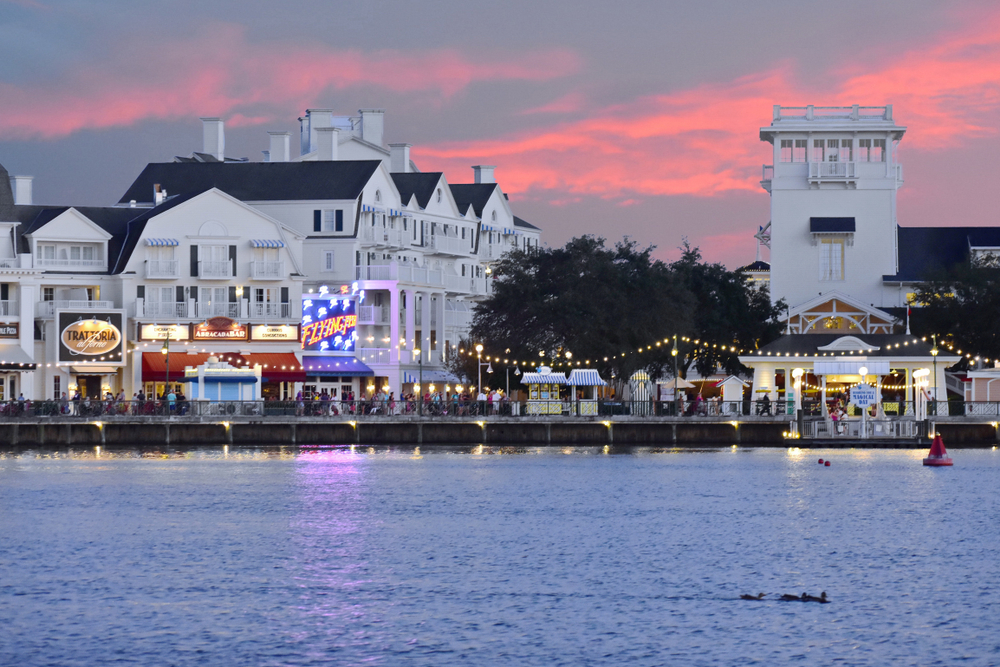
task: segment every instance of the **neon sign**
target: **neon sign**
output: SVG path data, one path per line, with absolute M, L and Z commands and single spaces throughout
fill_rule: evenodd
M 355 301 L 351 298 L 328 294 L 324 289 L 319 296 L 310 295 L 303 299 L 301 349 L 316 351 L 349 351 L 355 349 L 357 337 L 356 327 L 357 323 L 356 306 Z

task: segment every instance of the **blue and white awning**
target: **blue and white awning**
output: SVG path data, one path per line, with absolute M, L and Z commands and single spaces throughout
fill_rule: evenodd
M 178 240 L 167 238 L 148 238 L 145 240 L 147 246 L 154 247 L 169 247 L 178 246 L 179 244 Z
M 561 373 L 541 373 L 533 372 L 529 373 L 525 372 L 522 376 L 521 380 L 522 384 L 556 384 L 563 385 L 567 384 L 567 378 Z
M 480 225 L 484 231 L 489 231 L 498 232 L 504 235 L 515 235 L 520 233 L 517 230 L 509 228 L 495 227 L 485 224 Z
M 257 239 L 252 239 L 250 242 L 251 247 L 256 248 L 281 248 L 285 247 L 285 244 L 279 240 Z
M 439 370 L 425 370 L 423 373 L 423 379 L 424 383 L 444 382 L 445 383 L 459 383 L 460 379 L 455 375 L 447 371 Z M 404 371 L 402 375 L 402 383 L 406 384 L 411 383 L 418 383 L 420 380 L 420 375 L 411 371 Z
M 378 207 L 370 205 L 364 204 L 362 206 L 362 212 L 372 212 L 385 213 L 386 209 L 383 207 Z
M 596 369 L 572 369 L 566 384 L 574 386 L 606 386 L 607 384 L 600 376 Z

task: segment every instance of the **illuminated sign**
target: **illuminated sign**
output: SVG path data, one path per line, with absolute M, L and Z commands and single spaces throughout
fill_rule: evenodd
M 16 322 L 12 324 L 8 324 L 0 325 L 0 338 L 19 338 L 19 326 Z
M 122 333 L 122 312 L 74 312 L 60 311 L 58 315 L 59 345 L 59 361 L 67 362 L 82 361 L 100 362 L 103 364 L 118 365 L 122 363 L 123 338 Z
M 291 325 L 253 325 L 251 328 L 251 339 L 263 341 L 294 341 L 299 339 L 297 326 Z
M 319 296 L 310 295 L 303 298 L 301 348 L 305 350 L 320 351 L 343 351 L 355 349 L 357 336 L 356 327 L 357 323 L 356 304 L 353 298 L 327 294 L 326 290 L 322 290 Z
M 189 326 L 177 324 L 170 325 L 146 324 L 140 326 L 140 340 L 165 340 L 169 337 L 170 341 L 177 341 L 188 340 L 190 336 Z
M 246 326 L 226 317 L 212 317 L 201 323 L 194 325 L 194 340 L 246 340 L 248 335 L 248 331 Z

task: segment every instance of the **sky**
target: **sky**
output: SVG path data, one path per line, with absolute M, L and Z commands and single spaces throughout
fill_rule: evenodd
M 201 115 L 226 119 L 226 155 L 261 160 L 271 131 L 296 131 L 306 108 L 329 108 L 344 116 L 363 108 L 385 108 L 385 141 L 412 143 L 411 157 L 422 171 L 444 171 L 450 183 L 472 182 L 471 165 L 492 164 L 515 213 L 543 229 L 543 242 L 554 247 L 584 233 L 656 246 L 655 256 L 670 262 L 686 238 L 708 260 L 734 268 L 755 260 L 754 232 L 769 220 L 768 194 L 760 188 L 761 165 L 771 162 L 770 145 L 759 141 L 759 128 L 770 123 L 772 105 L 894 106 L 894 119 L 909 129 L 899 147 L 906 182 L 898 197 L 898 222 L 904 226 L 995 225 L 1000 193 L 992 178 L 1000 153 L 1000 7 L 995 1 L 883 0 L 628 1 L 504 0 L 286 1 L 0 0 L 0 161 L 12 175 L 34 175 L 34 202 L 55 205 L 113 205 L 145 165 L 201 150 Z

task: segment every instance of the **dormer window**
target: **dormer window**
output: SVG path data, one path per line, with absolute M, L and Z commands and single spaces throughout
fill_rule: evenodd
M 497 219 L 497 216 L 496 211 L 493 211 L 491 217 L 492 222 L 495 223 L 496 223 Z

